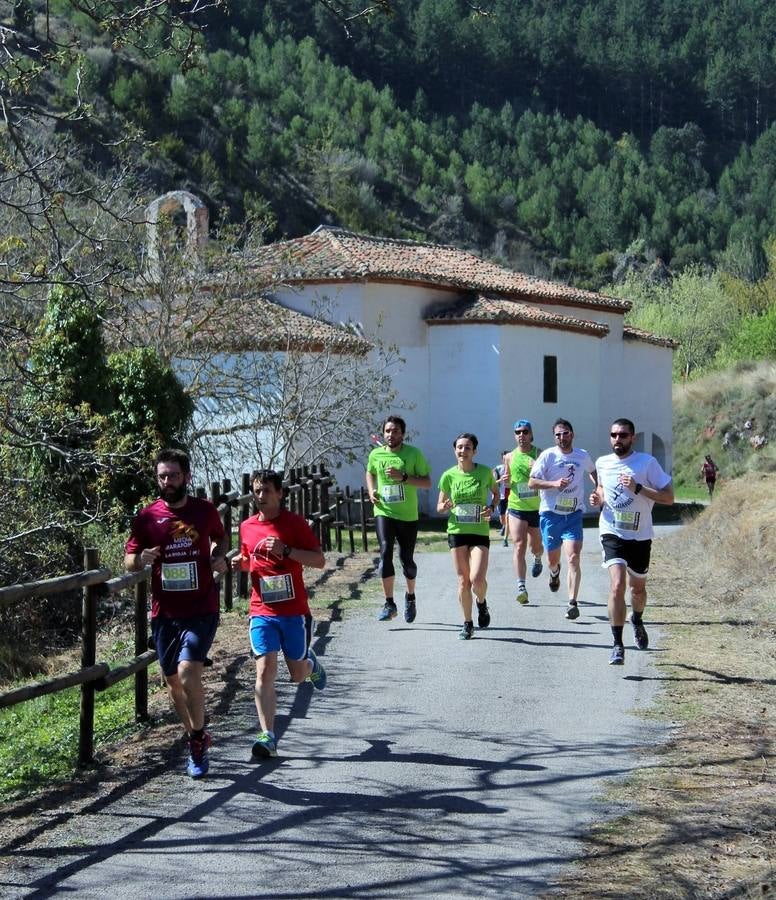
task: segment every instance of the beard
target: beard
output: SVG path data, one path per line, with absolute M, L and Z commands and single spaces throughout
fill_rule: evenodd
M 615 444 L 612 449 L 615 454 L 619 457 L 625 456 L 629 453 L 631 448 L 621 444 Z
M 168 503 L 178 503 L 186 496 L 187 488 L 186 484 L 184 483 L 176 487 L 168 487 L 160 489 L 160 495 L 163 500 Z

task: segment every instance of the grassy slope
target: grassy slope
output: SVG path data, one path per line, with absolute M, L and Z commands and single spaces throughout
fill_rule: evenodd
M 776 472 L 776 364 L 768 362 L 714 373 L 696 381 L 675 385 L 673 401 L 674 480 L 679 493 L 690 497 L 703 486 L 699 471 L 705 454 L 711 454 L 720 469 L 722 479 L 732 479 L 748 473 Z M 750 446 L 749 437 L 763 433 L 770 442 L 757 452 Z M 731 434 L 729 447 L 722 447 L 725 433 Z M 749 432 L 743 427 L 748 420 L 753 423 Z

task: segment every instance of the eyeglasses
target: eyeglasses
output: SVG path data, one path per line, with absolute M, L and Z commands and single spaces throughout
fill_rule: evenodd
M 619 438 L 630 438 L 634 436 L 628 432 L 610 432 L 610 438 L 614 439 Z
M 514 433 L 517 435 L 522 434 L 529 434 L 531 433 L 529 429 L 515 429 Z
M 563 431 L 554 433 L 554 437 L 557 439 L 558 438 L 565 437 L 571 435 L 572 433 L 571 431 L 565 430 L 567 431 Z

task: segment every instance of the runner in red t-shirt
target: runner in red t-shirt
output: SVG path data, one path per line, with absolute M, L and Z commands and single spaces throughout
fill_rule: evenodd
M 203 777 L 209 769 L 208 748 L 212 740 L 204 728 L 205 711 L 202 671 L 218 625 L 219 598 L 213 572 L 226 572 L 227 564 L 224 555 L 228 544 L 220 517 L 214 505 L 206 500 L 188 496 L 187 487 L 190 480 L 190 460 L 182 450 L 165 449 L 157 455 L 155 468 L 160 498 L 138 513 L 132 524 L 131 535 L 126 545 L 125 566 L 130 572 L 152 565 L 152 634 L 172 702 L 189 736 L 190 750 L 187 771 L 193 778 Z
M 315 688 L 322 691 L 326 683 L 326 673 L 312 649 L 307 649 L 305 617 L 309 612 L 308 599 L 303 577 L 303 567 L 324 568 L 325 558 L 317 539 L 304 518 L 283 508 L 282 476 L 277 472 L 266 470 L 254 472 L 251 481 L 258 513 L 244 521 L 240 527 L 240 554 L 232 559 L 233 570 L 249 571 L 252 585 L 250 601 L 250 639 L 252 652 L 256 660 L 255 701 L 261 730 L 252 748 L 254 758 L 269 758 L 277 755 L 277 740 L 274 730 L 278 653 L 282 650 L 292 680 L 297 683 L 309 678 Z

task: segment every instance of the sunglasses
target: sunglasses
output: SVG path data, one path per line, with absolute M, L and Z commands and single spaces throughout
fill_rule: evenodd
M 610 432 L 610 438 L 614 439 L 619 438 L 630 438 L 634 436 L 628 432 Z
M 515 429 L 514 433 L 517 434 L 529 434 L 531 433 L 529 429 Z
M 553 434 L 556 439 L 562 437 L 568 436 L 572 434 L 572 432 L 570 431 L 560 431 L 562 432 L 557 432 Z

